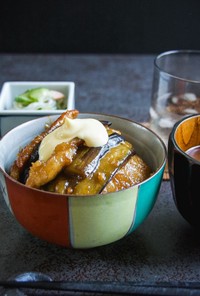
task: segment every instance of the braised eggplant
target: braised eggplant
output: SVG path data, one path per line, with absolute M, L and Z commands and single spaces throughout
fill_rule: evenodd
M 92 194 L 102 194 L 124 189 L 141 182 L 146 179 L 151 175 L 151 170 L 147 164 L 136 153 L 133 146 L 121 136 L 120 132 L 111 128 L 111 122 L 102 122 L 106 129 L 106 133 L 108 140 L 106 144 L 99 147 L 88 147 L 82 139 L 75 138 L 68 142 L 63 142 L 55 147 L 50 159 L 44 161 L 40 161 L 38 151 L 41 142 L 46 135 L 50 133 L 58 127 L 62 125 L 65 116 L 75 118 L 79 112 L 75 110 L 64 114 L 44 132 L 39 135 L 19 153 L 18 157 L 11 168 L 11 176 L 28 186 L 47 191 L 65 194 L 85 195 Z
M 68 166 L 52 181 L 42 188 L 49 191 L 65 194 L 74 194 L 78 195 L 87 194 L 95 194 L 99 193 L 101 194 L 121 190 L 143 181 L 150 176 L 151 171 L 148 165 L 138 156 L 130 143 L 124 140 L 122 136 L 116 133 L 112 133 L 109 137 L 108 143 L 100 148 L 91 148 L 84 146 L 80 147 L 75 158 L 72 163 Z
M 122 137 L 118 134 L 114 133 L 109 136 L 108 141 L 104 146 L 100 147 L 92 147 L 92 148 L 85 146 L 80 147 L 73 161 L 70 165 L 65 168 L 65 173 L 68 175 L 73 175 L 71 174 L 79 175 L 83 177 L 87 177 L 96 170 L 99 165 L 100 160 L 103 158 L 110 149 L 116 146 L 120 143 L 124 141 Z

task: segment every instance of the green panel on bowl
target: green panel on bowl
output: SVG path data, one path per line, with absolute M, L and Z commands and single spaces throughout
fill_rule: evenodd
M 134 187 L 117 193 L 113 193 L 105 195 L 98 195 L 90 197 L 85 197 L 69 198 L 70 226 L 70 233 L 71 243 L 74 248 L 84 248 L 100 246 L 113 242 L 120 239 L 126 235 L 132 225 L 134 217 L 138 186 Z

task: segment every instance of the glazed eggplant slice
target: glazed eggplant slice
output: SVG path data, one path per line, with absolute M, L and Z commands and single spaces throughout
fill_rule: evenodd
M 82 146 L 78 151 L 76 156 L 71 164 L 65 168 L 65 174 L 68 175 L 79 175 L 83 178 L 87 177 L 92 173 L 95 171 L 98 166 L 100 161 L 106 154 L 111 148 L 116 146 L 120 143 L 124 141 L 124 140 L 119 134 L 115 133 L 114 133 L 109 136 L 108 141 L 103 147 L 90 148 L 86 146 Z
M 37 188 L 39 188 L 54 179 L 61 172 L 64 167 L 70 164 L 73 160 L 73 158 L 77 151 L 79 146 L 82 142 L 82 140 L 77 138 L 76 138 L 74 139 L 73 139 L 69 142 L 62 142 L 61 144 L 57 145 L 53 153 L 49 159 L 46 162 L 38 160 L 32 164 L 29 171 L 29 175 L 27 179 L 25 184 L 30 187 Z
M 123 141 L 116 146 L 111 148 L 100 160 L 99 164 L 96 170 L 78 183 L 75 187 L 73 191 L 73 194 L 95 194 L 100 193 L 105 183 L 109 182 L 108 181 L 111 177 L 126 159 L 129 155 L 133 153 L 132 146 L 130 143 L 126 142 Z
M 66 117 L 74 119 L 78 116 L 79 112 L 78 110 L 66 110 L 68 111 L 62 113 L 56 121 L 55 121 L 49 126 L 40 134 L 36 136 L 33 140 L 20 151 L 17 157 L 10 170 L 10 176 L 17 180 L 19 180 L 22 178 L 21 175 L 25 169 L 29 166 L 31 157 L 31 155 L 35 153 L 35 152 L 38 148 L 39 145 L 46 135 L 50 133 L 54 130 L 62 125 Z
M 39 148 L 39 144 L 36 144 L 29 158 L 24 165 L 23 171 L 22 169 L 21 172 L 19 175 L 19 181 L 24 184 L 25 184 L 27 179 L 29 175 L 30 168 L 32 163 L 36 162 L 39 158 L 39 154 L 38 150 Z
M 149 166 L 142 160 L 143 159 L 136 154 L 134 155 L 130 155 L 125 162 L 116 172 L 109 181 L 102 189 L 101 193 L 115 192 L 116 191 L 122 190 L 134 185 L 142 182 L 148 178 L 151 174 L 151 170 Z

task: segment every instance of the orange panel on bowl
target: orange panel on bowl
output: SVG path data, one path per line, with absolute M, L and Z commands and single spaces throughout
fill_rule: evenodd
M 55 196 L 43 191 L 34 190 L 24 186 L 16 182 L 11 181 L 10 178 L 6 178 L 6 180 L 11 207 L 14 213 L 16 218 L 22 226 L 24 226 L 30 233 L 50 242 L 58 244 L 64 246 L 70 246 L 69 234 L 68 203 L 68 196 L 59 196 L 56 199 Z

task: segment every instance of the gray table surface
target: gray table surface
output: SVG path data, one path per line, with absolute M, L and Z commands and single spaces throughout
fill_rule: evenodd
M 175 206 L 172 196 L 169 181 L 163 181 L 157 201 L 154 208 L 144 223 L 133 233 L 127 237 L 115 243 L 102 247 L 86 250 L 77 250 L 67 249 L 47 243 L 31 235 L 16 222 L 7 208 L 2 196 L 0 196 L 0 279 L 6 279 L 14 274 L 29 271 L 39 271 L 48 274 L 55 280 L 84 281 L 113 281 L 117 282 L 138 281 L 200 281 L 200 240 L 198 235 L 180 215 Z M 0 54 L 0 85 L 7 81 L 74 81 L 76 85 L 75 89 L 76 107 L 80 112 L 101 112 L 118 115 L 142 122 L 147 121 L 149 117 L 149 111 L 151 92 L 154 55 L 100 55 L 32 54 Z

